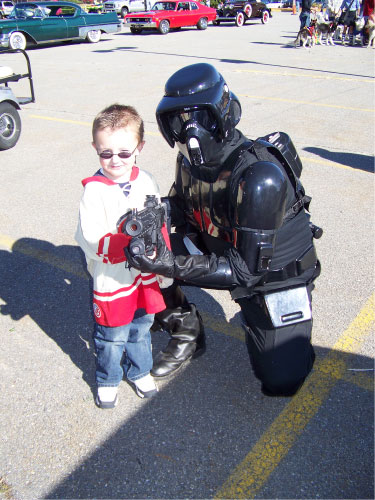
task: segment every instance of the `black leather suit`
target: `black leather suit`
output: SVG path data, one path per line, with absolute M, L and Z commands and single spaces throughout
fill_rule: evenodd
M 253 143 L 236 130 L 232 140 L 225 149 L 219 175 L 214 182 L 195 170 L 182 154 L 178 154 L 175 181 L 168 196 L 171 220 L 175 233 L 171 235 L 172 249 L 175 255 L 189 254 L 181 238 L 186 234 L 205 255 L 215 254 L 217 263 L 212 272 L 193 278 L 186 276 L 183 281 L 176 280 L 172 287 L 163 291 L 168 308 L 156 316 L 159 323 L 170 332 L 172 338 L 165 352 L 175 353 L 177 357 L 187 358 L 204 352 L 204 335 L 202 323 L 194 305 L 188 304 L 178 284 L 230 290 L 232 297 L 241 307 L 248 351 L 255 375 L 261 380 L 263 391 L 269 395 L 292 395 L 297 391 L 313 366 L 314 352 L 311 343 L 312 318 L 275 327 L 266 305 L 265 296 L 271 292 L 294 289 L 304 285 L 308 296 L 308 305 L 311 310 L 311 294 L 313 280 L 319 275 L 320 266 L 316 256 L 305 200 L 298 198 L 294 179 L 281 156 L 275 153 L 275 148 L 262 147 L 257 151 Z M 154 367 L 154 375 L 158 377 L 158 363 L 164 355 L 160 352 Z

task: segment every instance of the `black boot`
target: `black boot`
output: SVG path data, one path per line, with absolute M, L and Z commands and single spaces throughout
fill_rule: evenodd
M 154 377 L 163 377 L 168 375 L 180 368 L 183 363 L 192 358 L 196 358 L 205 352 L 205 337 L 203 323 L 201 317 L 194 304 L 189 304 L 183 294 L 180 288 L 178 287 L 174 289 L 173 297 L 168 289 L 163 290 L 163 294 L 168 308 L 158 314 L 154 317 L 164 331 L 165 330 L 170 334 L 171 338 L 168 344 L 164 350 L 158 353 L 154 359 L 153 366 L 151 373 Z M 168 297 L 165 296 L 165 290 L 168 290 Z

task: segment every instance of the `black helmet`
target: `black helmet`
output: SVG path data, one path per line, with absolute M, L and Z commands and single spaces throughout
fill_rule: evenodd
M 236 96 L 229 89 L 222 76 L 212 65 L 204 63 L 198 63 L 180 69 L 169 78 L 165 86 L 165 93 L 156 110 L 156 116 L 160 131 L 172 148 L 176 142 L 182 154 L 196 167 L 209 167 L 216 166 L 221 159 L 224 146 L 233 138 L 235 128 L 241 118 L 241 106 Z

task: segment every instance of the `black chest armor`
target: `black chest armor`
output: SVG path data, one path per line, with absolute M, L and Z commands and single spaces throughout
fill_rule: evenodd
M 310 198 L 306 197 L 298 177 L 301 170 L 301 163 L 288 136 L 284 134 L 287 140 L 283 140 L 284 151 L 264 139 L 239 141 L 239 146 L 231 151 L 222 165 L 214 182 L 207 182 L 192 175 L 190 163 L 180 154 L 177 159 L 176 180 L 170 194 L 171 202 L 174 198 L 179 197 L 179 207 L 183 212 L 182 219 L 190 228 L 185 226 L 184 231 L 189 232 L 192 228 L 199 233 L 204 246 L 202 252 L 223 255 L 228 248 L 235 247 L 243 258 L 252 274 L 261 275 L 273 269 L 279 269 L 298 258 L 311 245 L 312 235 L 309 226 L 309 220 L 304 208 L 308 208 Z M 275 134 L 267 137 L 275 138 Z

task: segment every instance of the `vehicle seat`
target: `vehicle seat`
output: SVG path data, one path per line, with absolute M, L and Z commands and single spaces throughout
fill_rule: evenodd
M 0 78 L 5 78 L 13 75 L 14 73 L 12 69 L 10 67 L 6 66 L 0 66 Z

